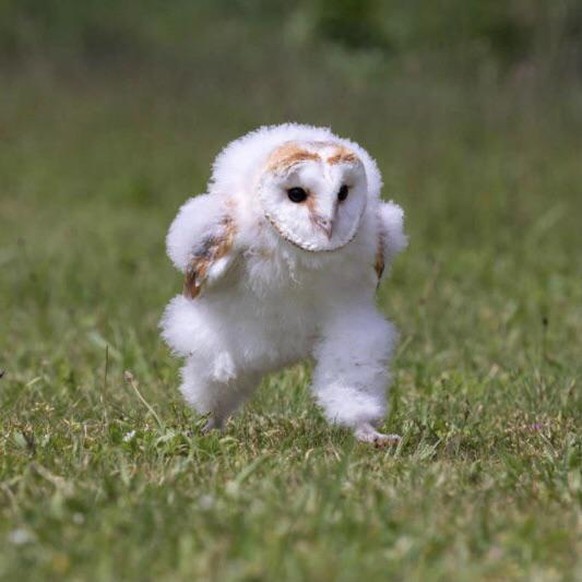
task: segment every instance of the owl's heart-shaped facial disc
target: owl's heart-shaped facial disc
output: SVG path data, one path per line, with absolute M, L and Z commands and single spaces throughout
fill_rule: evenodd
M 364 166 L 356 154 L 342 144 L 333 142 L 288 142 L 272 151 L 259 182 L 258 195 L 265 215 L 277 232 L 287 241 L 305 250 L 315 252 L 336 250 L 346 245 L 356 236 L 366 205 L 367 184 Z

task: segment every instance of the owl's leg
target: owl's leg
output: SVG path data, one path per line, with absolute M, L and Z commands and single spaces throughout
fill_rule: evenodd
M 259 379 L 255 375 L 235 376 L 219 379 L 208 375 L 208 363 L 197 357 L 190 357 L 182 369 L 182 382 L 180 390 L 186 401 L 197 413 L 204 415 L 209 415 L 208 420 L 202 432 L 207 432 L 214 429 L 221 430 L 225 422 L 251 393 L 257 384 Z
M 335 314 L 323 327 L 322 336 L 315 350 L 314 355 L 317 363 L 314 372 L 312 389 L 319 404 L 330 422 L 351 428 L 358 440 L 372 443 L 378 446 L 385 446 L 399 440 L 398 435 L 384 435 L 374 428 L 385 417 L 387 406 L 387 390 L 390 378 L 388 364 L 398 335 L 392 324 L 387 321 L 371 306 L 357 306 Z

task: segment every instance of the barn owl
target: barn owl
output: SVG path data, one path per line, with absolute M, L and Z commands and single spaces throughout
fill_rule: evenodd
M 352 429 L 357 439 L 383 446 L 399 437 L 379 433 L 376 428 L 386 414 L 389 362 L 397 337 L 396 329 L 377 310 L 374 299 L 376 288 L 393 257 L 406 246 L 401 207 L 380 201 L 381 176 L 373 158 L 355 142 L 337 137 L 329 129 L 293 124 L 260 128 L 229 144 L 216 158 L 207 193 L 191 198 L 181 207 L 167 234 L 167 252 L 174 265 L 184 274 L 184 291 L 169 302 L 161 322 L 162 336 L 175 354 L 185 359 L 180 390 L 189 406 L 208 417 L 206 429 L 219 428 L 250 394 L 265 374 L 310 357 L 314 362 L 311 391 L 329 421 Z

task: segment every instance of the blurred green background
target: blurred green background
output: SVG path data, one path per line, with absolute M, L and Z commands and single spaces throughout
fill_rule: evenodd
M 288 44 L 296 51 L 310 49 L 328 50 L 331 42 L 349 51 L 375 51 L 393 59 L 425 58 L 428 54 L 442 62 L 450 59 L 476 68 L 491 67 L 497 71 L 525 64 L 573 72 L 580 64 L 580 36 L 582 24 L 582 9 L 579 3 L 571 0 L 552 2 L 541 0 L 477 1 L 447 0 L 438 4 L 424 0 L 401 1 L 395 0 L 322 0 L 287 2 L 280 0 L 202 0 L 198 2 L 153 0 L 117 2 L 112 0 L 76 2 L 72 0 L 45 1 L 37 0 L 4 0 L 1 6 L 2 56 L 8 60 L 42 55 L 85 61 L 99 61 L 132 57 L 176 59 L 182 52 L 182 60 L 190 61 L 183 53 L 204 49 L 227 55 L 227 47 L 246 38 L 244 49 L 256 48 L 268 39 L 277 44 Z M 240 45 L 239 58 L 251 56 L 243 53 Z M 217 38 L 216 44 L 209 43 L 210 38 Z
M 386 0 L 212 0 L 0 0 L 0 371 L 0 579 L 273 580 L 360 580 L 367 577 L 413 580 L 571 580 L 580 579 L 580 466 L 582 282 L 582 5 L 578 0 Z M 346 434 L 328 427 L 312 404 L 307 389 L 309 367 L 300 366 L 266 380 L 250 406 L 230 424 L 226 435 L 201 438 L 176 389 L 178 364 L 159 340 L 157 325 L 165 303 L 182 287 L 164 252 L 164 235 L 181 202 L 205 189 L 214 155 L 229 141 L 258 126 L 286 121 L 325 125 L 363 145 L 377 160 L 385 181 L 384 196 L 403 205 L 411 243 L 378 293 L 379 306 L 402 330 L 385 430 L 404 436 L 398 451 L 381 452 L 356 446 Z M 122 377 L 129 368 L 156 417 Z
M 459 182 L 456 189 L 467 191 L 466 197 L 428 196 L 423 180 L 434 180 L 433 164 L 463 165 L 483 147 L 507 148 L 517 183 L 525 177 L 519 159 L 522 142 L 543 134 L 562 148 L 575 138 L 580 118 L 580 78 L 582 74 L 582 5 L 575 1 L 512 0 L 508 1 L 449 0 L 437 3 L 427 1 L 323 0 L 292 2 L 257 0 L 143 1 L 3 0 L 0 4 L 0 60 L 4 162 L 13 170 L 4 173 L 3 197 L 30 193 L 30 180 L 23 182 L 14 173 L 14 164 L 39 172 L 38 164 L 74 162 L 77 155 L 85 161 L 69 165 L 59 178 L 58 194 L 78 178 L 79 198 L 92 189 L 112 191 L 115 201 L 170 206 L 187 193 L 201 190 L 211 159 L 227 141 L 259 125 L 291 120 L 331 126 L 338 132 L 363 142 L 382 163 L 390 196 L 402 192 L 408 198 L 419 198 L 449 217 L 464 213 L 476 195 L 475 185 Z M 520 197 L 519 188 L 509 185 L 490 202 L 496 208 Z M 467 236 L 476 236 L 492 226 L 486 219 L 478 224 L 465 223 Z M 411 174 L 404 176 L 398 158 L 415 159 Z M 528 210 L 520 207 L 510 218 L 520 226 Z M 27 154 L 37 158 L 30 169 Z

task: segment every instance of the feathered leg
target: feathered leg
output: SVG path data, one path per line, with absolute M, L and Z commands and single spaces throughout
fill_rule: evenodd
M 372 307 L 359 307 L 345 309 L 334 314 L 323 328 L 321 338 L 314 352 L 317 363 L 314 373 L 312 389 L 319 404 L 330 421 L 351 428 L 358 440 L 384 446 L 400 439 L 397 435 L 385 435 L 376 431 L 375 426 L 386 416 L 386 393 L 390 379 L 388 365 L 397 337 L 396 329 Z
M 258 377 L 253 374 L 221 380 L 214 379 L 208 375 L 208 363 L 197 357 L 190 357 L 181 371 L 182 377 L 182 382 L 180 390 L 186 401 L 197 413 L 210 415 L 203 431 L 207 432 L 214 429 L 221 430 L 225 422 L 239 407 L 252 392 L 258 383 Z
M 259 379 L 257 374 L 241 371 L 235 361 L 228 331 L 220 325 L 221 316 L 213 306 L 200 299 L 192 300 L 182 296 L 177 296 L 168 305 L 161 323 L 163 337 L 175 353 L 187 359 L 181 371 L 182 379 L 180 390 L 188 404 L 200 414 L 210 414 L 206 429 L 221 428 L 224 422 L 253 390 Z

